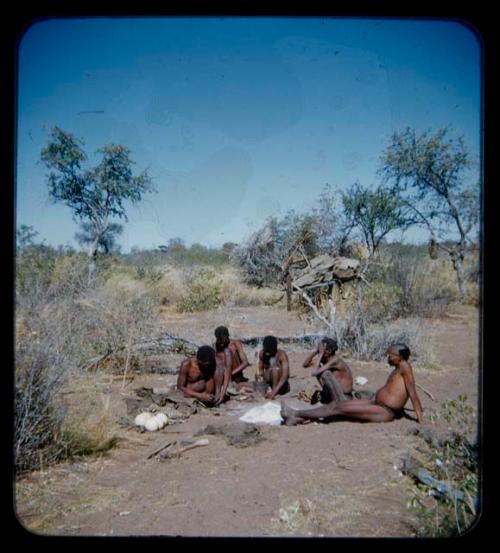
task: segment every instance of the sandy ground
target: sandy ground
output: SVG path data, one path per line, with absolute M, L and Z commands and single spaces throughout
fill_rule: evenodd
M 107 375 L 93 376 L 91 381 L 79 383 L 81 390 L 92 390 L 96 409 L 105 409 L 108 423 L 121 439 L 119 445 L 105 454 L 60 464 L 20 478 L 16 485 L 16 511 L 19 522 L 31 532 L 46 535 L 145 536 L 296 536 L 411 537 L 410 515 L 406 507 L 409 481 L 399 470 L 401 458 L 415 447 L 417 438 L 412 434 L 418 423 L 405 418 L 386 424 L 364 424 L 348 422 L 316 423 L 294 427 L 260 426 L 262 441 L 247 447 L 230 446 L 222 435 L 198 435 L 209 439 L 209 446 L 188 451 L 179 458 L 163 461 L 147 458 L 148 454 L 168 440 L 189 437 L 204 430 L 208 424 L 223 426 L 237 423 L 237 413 L 249 406 L 245 402 L 232 400 L 220 408 L 192 415 L 187 422 L 167 426 L 159 432 L 141 433 L 118 424 L 126 415 L 124 395 L 141 386 L 163 387 L 176 381 L 174 376 L 142 374 L 125 387 Z M 477 407 L 479 382 L 478 339 L 478 310 L 461 306 L 446 318 L 426 322 L 426 331 L 434 359 L 432 368 L 414 367 L 416 381 L 434 396 L 434 400 L 419 389 L 419 395 L 425 411 L 429 413 L 446 401 L 465 393 L 471 404 Z M 280 336 L 315 331 L 314 324 L 277 309 L 255 307 L 220 310 L 194 315 L 162 315 L 165 329 L 199 343 L 211 343 L 214 326 L 226 323 L 234 337 L 273 334 Z M 346 358 L 355 376 L 365 376 L 369 381 L 358 389 L 376 389 L 384 383 L 391 369 L 386 363 L 363 362 Z M 305 352 L 290 350 L 291 372 L 291 398 L 311 380 L 309 370 L 301 367 Z M 67 396 L 77 403 L 84 397 L 76 392 Z M 176 365 L 181 357 L 174 356 L 168 362 Z

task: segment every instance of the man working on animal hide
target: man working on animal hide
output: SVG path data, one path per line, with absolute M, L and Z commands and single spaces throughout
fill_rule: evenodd
M 214 345 L 217 357 L 224 360 L 225 364 L 229 362 L 230 380 L 236 384 L 240 384 L 249 381 L 243 374 L 244 369 L 250 366 L 250 364 L 243 348 L 243 344 L 240 340 L 230 339 L 229 334 L 229 330 L 224 326 L 220 326 L 216 328 L 214 333 L 216 340 Z M 224 352 L 228 352 L 231 354 L 224 359 Z
M 261 379 L 271 387 L 271 391 L 267 392 L 265 398 L 273 400 L 277 394 L 281 395 L 290 391 L 289 378 L 289 361 L 286 352 L 278 348 L 278 340 L 273 336 L 266 336 L 263 341 L 263 347 L 259 354 L 258 371 L 257 380 Z
M 195 357 L 191 357 L 184 360 L 181 364 L 177 382 L 177 388 L 184 393 L 184 397 L 189 398 L 195 398 L 199 400 L 209 407 L 219 405 L 223 400 L 225 396 L 228 384 L 228 372 L 226 369 L 226 365 L 223 360 L 216 357 L 216 351 L 211 347 L 206 345 L 199 348 Z

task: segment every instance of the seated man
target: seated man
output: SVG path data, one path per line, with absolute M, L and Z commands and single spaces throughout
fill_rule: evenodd
M 326 405 L 297 410 L 291 408 L 282 402 L 281 415 L 286 425 L 298 424 L 308 420 L 320 419 L 334 417 L 341 419 L 368 422 L 389 422 L 402 415 L 405 404 L 410 398 L 415 410 L 418 422 L 423 424 L 422 406 L 416 390 L 412 368 L 409 362 L 410 350 L 405 344 L 392 344 L 388 350 L 388 363 L 395 368 L 389 376 L 385 385 L 376 392 L 374 399 L 355 399 L 347 401 L 333 401 Z
M 329 403 L 334 400 L 337 401 L 344 401 L 352 398 L 353 390 L 353 377 L 349 367 L 336 353 L 338 346 L 335 340 L 325 337 L 321 341 L 315 351 L 308 355 L 303 364 L 304 369 L 312 365 L 314 357 L 318 356 L 315 367 L 312 372 L 312 376 L 316 376 L 322 387 L 320 395 L 320 399 L 322 403 Z M 310 402 L 315 403 L 314 399 Z
M 248 382 L 248 378 L 243 375 L 243 370 L 250 366 L 250 364 L 243 348 L 243 345 L 240 340 L 231 340 L 229 336 L 229 330 L 224 326 L 220 326 L 216 328 L 214 333 L 216 338 L 214 346 L 216 351 L 217 356 L 222 358 L 222 353 L 227 350 L 231 353 L 229 366 L 230 372 L 230 379 L 236 383 Z M 228 359 L 226 358 L 225 362 L 227 363 Z
M 226 374 L 224 363 L 217 362 L 215 350 L 209 346 L 205 345 L 200 347 L 197 351 L 196 356 L 184 360 L 181 364 L 177 382 L 177 388 L 184 393 L 184 397 L 190 397 L 198 399 L 208 406 L 218 406 L 224 398 L 226 390 L 224 387 Z
M 271 386 L 271 390 L 267 392 L 265 398 L 273 400 L 277 394 L 285 394 L 290 390 L 289 381 L 289 363 L 287 354 L 282 350 L 278 349 L 278 340 L 273 336 L 266 336 L 263 341 L 263 348 L 259 353 L 258 372 L 256 376 L 257 381 L 262 380 Z

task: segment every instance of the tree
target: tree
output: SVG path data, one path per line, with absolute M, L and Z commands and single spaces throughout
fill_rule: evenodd
M 393 134 L 391 141 L 382 156 L 380 172 L 387 182 L 392 182 L 392 189 L 413 212 L 417 223 L 428 230 L 432 241 L 449 254 L 456 274 L 459 293 L 462 298 L 466 296 L 463 262 L 467 246 L 474 242 L 472 236 L 477 231 L 479 219 L 479 197 L 480 185 L 465 182 L 466 171 L 473 165 L 462 137 L 448 138 L 449 128 L 441 128 L 433 134 L 426 132 L 419 135 L 414 129 L 407 128 L 402 132 Z
M 89 269 L 89 280 L 95 272 L 95 260 L 99 244 L 110 231 L 113 217 L 127 219 L 124 203 L 128 201 L 135 205 L 141 200 L 144 193 L 155 191 L 146 170 L 137 176 L 133 176 L 132 171 L 133 162 L 130 158 L 130 150 L 122 145 L 109 144 L 98 150 L 102 160 L 95 168 L 83 169 L 82 165 L 88 159 L 83 149 L 84 142 L 76 139 L 72 134 L 55 126 L 51 131 L 48 146 L 41 151 L 41 159 L 51 171 L 48 176 L 49 194 L 53 201 L 65 204 L 72 210 L 75 222 L 87 222 L 89 231 L 95 239 L 88 245 Z
M 34 239 L 39 233 L 35 231 L 34 227 L 23 224 L 16 230 L 16 245 L 19 252 L 30 246 L 34 243 Z
M 106 233 L 101 235 L 98 241 L 97 247 L 97 251 L 101 251 L 107 255 L 107 254 L 120 251 L 120 247 L 116 241 L 116 236 L 120 235 L 123 231 L 123 225 L 116 223 L 111 223 Z M 89 247 L 95 241 L 94 228 L 89 222 L 85 221 L 80 224 L 81 231 L 75 234 L 75 238 L 80 245 Z
M 414 221 L 409 215 L 409 211 L 391 191 L 380 185 L 373 189 L 365 188 L 356 182 L 342 195 L 342 199 L 346 221 L 346 226 L 352 231 L 359 231 L 368 249 L 368 258 L 365 270 L 369 265 L 384 238 L 393 230 L 406 230 Z

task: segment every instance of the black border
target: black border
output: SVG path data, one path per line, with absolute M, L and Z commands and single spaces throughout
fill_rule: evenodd
M 498 182 L 496 130 L 498 126 L 498 103 L 500 96 L 496 80 L 497 39 L 494 10 L 483 6 L 443 6 L 424 0 L 410 5 L 399 1 L 362 1 L 337 3 L 310 1 L 297 4 L 276 1 L 264 3 L 244 1 L 200 3 L 187 2 L 106 0 L 74 1 L 49 0 L 34 6 L 15 5 L 10 8 L 10 12 L 2 17 L 0 39 L 3 82 L 0 90 L 2 121 L 4 184 L 1 204 L 2 214 L 2 278 L 1 311 L 6 321 L 3 334 L 6 346 L 3 350 L 5 389 L 13 390 L 14 340 L 13 323 L 14 241 L 15 209 L 14 200 L 16 124 L 16 59 L 18 42 L 27 28 L 36 21 L 54 17 L 133 16 L 299 16 L 378 17 L 414 19 L 446 19 L 464 23 L 474 31 L 483 45 L 483 118 L 484 132 L 483 155 L 484 165 L 482 262 L 482 310 L 480 339 L 483 366 L 482 375 L 483 408 L 482 421 L 483 502 L 481 515 L 473 528 L 462 537 L 448 540 L 466 542 L 484 537 L 492 527 L 494 505 L 492 480 L 494 470 L 491 458 L 495 448 L 492 437 L 491 403 L 497 367 L 490 348 L 495 311 L 492 294 L 498 275 L 494 247 L 495 241 L 494 188 Z M 5 489 L 1 496 L 7 503 L 7 517 L 2 528 L 20 544 L 64 544 L 76 538 L 40 536 L 30 533 L 21 526 L 13 510 L 13 459 L 11 453 L 7 469 L 2 471 Z M 409 546 L 446 545 L 439 540 L 420 540 L 373 538 L 336 538 L 367 542 L 384 542 L 379 545 Z M 184 545 L 204 539 L 212 545 L 248 541 L 242 538 L 163 538 L 151 537 L 147 541 L 181 539 Z M 5 416 L 1 419 L 10 445 L 13 437 L 12 427 L 13 397 L 8 401 L 1 401 Z M 287 545 L 295 538 L 283 539 L 252 538 L 276 545 Z M 117 538 L 110 539 L 121 546 L 129 544 L 136 545 L 139 538 Z M 76 540 L 87 545 L 107 538 L 81 537 Z

